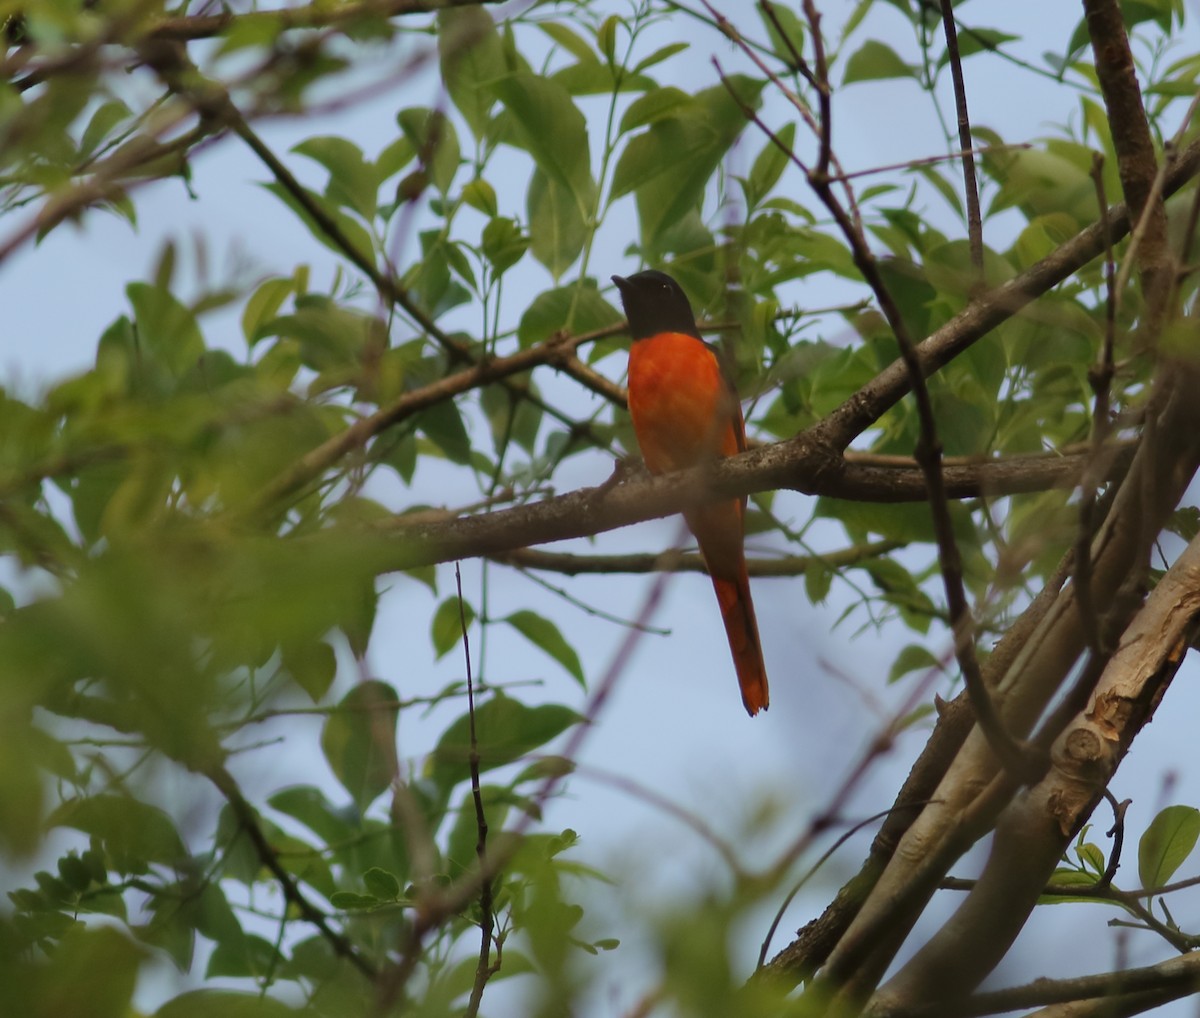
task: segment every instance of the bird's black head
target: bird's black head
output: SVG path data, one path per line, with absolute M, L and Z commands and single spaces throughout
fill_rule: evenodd
M 642 339 L 665 332 L 676 332 L 701 337 L 689 302 L 681 287 L 672 277 L 658 270 L 645 270 L 629 277 L 611 276 L 621 295 L 622 304 L 629 322 L 631 335 L 634 340 Z

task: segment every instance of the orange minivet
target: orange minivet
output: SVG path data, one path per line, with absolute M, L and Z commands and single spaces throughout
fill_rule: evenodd
M 664 273 L 651 269 L 628 277 L 612 276 L 621 296 L 632 336 L 628 375 L 628 402 L 635 433 L 648 469 L 655 474 L 685 469 L 745 450 L 744 420 L 737 394 L 716 353 L 700 336 L 690 304 L 679 283 Z M 769 706 L 768 685 L 743 551 L 745 498 L 692 508 L 683 514 L 705 560 L 718 599 L 746 710 L 752 716 Z

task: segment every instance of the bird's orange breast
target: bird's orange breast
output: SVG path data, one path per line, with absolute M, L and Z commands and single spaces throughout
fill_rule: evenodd
M 633 342 L 630 353 L 628 383 L 630 412 L 644 460 L 650 472 L 659 473 L 688 468 L 704 460 L 737 453 L 740 448 L 739 434 L 740 410 L 724 378 L 717 356 L 700 340 L 684 333 L 664 333 Z

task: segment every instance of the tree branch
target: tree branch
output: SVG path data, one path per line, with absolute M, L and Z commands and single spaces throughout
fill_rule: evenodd
M 978 281 L 982 284 L 984 277 L 984 255 L 981 212 L 974 159 L 973 142 L 968 110 L 967 98 L 957 37 L 957 29 L 952 0 L 941 0 L 941 14 L 954 90 L 967 210 L 968 231 L 971 259 Z
M 1052 769 L 1043 780 L 1004 809 L 983 874 L 951 918 L 876 996 L 878 1014 L 914 1001 L 955 1000 L 973 989 L 1008 951 L 1070 842 L 1093 811 L 1137 734 L 1146 725 L 1181 663 L 1200 621 L 1200 538 L 1194 539 L 1155 588 L 1127 632 L 1093 694 L 1090 705 L 1060 734 L 1051 750 Z
M 585 489 L 522 506 L 467 517 L 431 521 L 422 513 L 420 522 L 409 522 L 400 514 L 384 526 L 400 540 L 381 551 L 380 570 L 396 570 L 467 557 L 500 555 L 531 545 L 589 536 L 653 518 L 667 516 L 718 497 L 738 496 L 758 491 L 787 489 L 826 496 L 887 503 L 921 501 L 927 497 L 921 473 L 914 467 L 859 467 L 842 459 L 811 436 L 811 429 L 792 440 L 762 447 L 692 470 L 656 476 L 641 475 L 624 483 Z M 967 466 L 953 466 L 946 468 L 946 491 L 951 498 L 970 498 L 985 493 L 994 495 L 1074 485 L 1088 455 L 1081 452 L 1055 459 L 1041 456 Z M 1122 463 L 1114 462 L 1114 477 Z
M 270 844 L 254 810 L 243 796 L 235 780 L 225 767 L 218 765 L 207 768 L 204 773 L 228 801 L 242 829 L 248 836 L 260 861 L 274 876 L 287 903 L 296 910 L 303 919 L 316 927 L 337 955 L 346 959 L 362 974 L 371 980 L 377 976 L 376 969 L 348 939 L 330 926 L 324 913 L 308 900 L 291 874 L 283 867 L 274 848 Z
M 951 361 L 969 346 L 1105 251 L 1106 223 L 1097 221 L 1018 276 L 972 300 L 962 311 L 918 345 L 917 351 L 928 375 Z M 908 389 L 905 366 L 898 359 L 825 419 L 828 439 L 839 447 L 844 448 L 904 396 Z M 1164 198 L 1176 193 L 1200 171 L 1200 139 L 1186 147 L 1167 168 L 1163 188 Z M 1113 244 L 1130 233 L 1130 215 L 1124 203 L 1109 208 L 1106 228 Z
M 233 25 L 261 25 L 282 31 L 336 27 L 376 19 L 386 19 L 413 14 L 430 13 L 453 8 L 501 3 L 505 0 L 362 0 L 335 6 L 319 3 L 298 7 L 236 13 L 228 11 L 215 15 L 178 16 L 161 18 L 152 24 L 147 33 L 148 38 L 180 42 L 186 42 L 220 35 Z
M 833 159 L 831 148 L 831 113 L 830 91 L 818 15 L 812 0 L 805 0 L 804 8 L 812 29 L 816 78 L 820 103 L 820 148 L 816 167 L 807 172 L 808 183 L 834 219 L 849 247 L 856 268 L 873 293 L 897 343 L 917 409 L 920 430 L 914 454 L 924 476 L 956 655 L 963 681 L 970 694 L 978 724 L 986 734 L 995 753 L 1011 773 L 1024 774 L 1037 765 L 1007 731 L 995 711 L 982 678 L 975 647 L 975 618 L 966 597 L 961 555 L 950 514 L 942 463 L 942 446 L 927 385 L 925 368 L 899 307 L 885 283 L 858 216 L 850 183 L 844 183 L 848 196 L 846 207 L 835 195 L 828 171 Z M 749 120 L 767 130 L 755 111 L 745 104 L 722 74 L 722 80 Z M 798 108 L 804 104 L 773 74 L 770 81 Z M 769 138 L 788 156 L 799 162 L 777 136 L 768 131 Z M 742 49 L 753 58 L 753 53 L 743 42 Z M 961 85 L 961 72 L 955 82 Z M 969 135 L 963 147 L 969 147 Z
M 589 555 L 535 551 L 525 548 L 492 555 L 493 561 L 520 568 L 558 572 L 566 575 L 663 572 L 684 572 L 707 573 L 707 566 L 700 554 L 683 552 L 673 549 L 660 553 Z M 884 555 L 905 546 L 904 542 L 883 540 L 828 553 L 803 556 L 791 555 L 773 559 L 759 558 L 746 561 L 749 576 L 789 578 L 804 574 L 813 563 L 831 567 L 849 566 Z
M 990 799 L 993 820 L 1007 800 L 984 791 L 995 782 L 996 763 L 980 733 L 972 732 L 917 821 L 909 828 L 869 898 L 827 961 L 826 976 L 836 985 L 845 983 L 849 999 L 861 999 L 872 989 L 945 874 L 926 862 L 932 857 L 949 862 L 974 839 L 965 817 L 979 815 L 983 798 Z M 1181 363 L 1165 366 L 1156 380 L 1148 412 L 1160 420 L 1158 442 L 1142 444 L 1093 545 L 1093 592 L 1099 602 L 1109 603 L 1130 575 L 1146 564 L 1154 535 L 1176 505 L 1200 461 L 1200 407 L 1193 396 L 1200 382 L 1197 370 Z M 1010 731 L 1025 734 L 1071 672 L 1086 642 L 1073 588 L 1067 586 L 1023 644 L 992 695 Z M 1156 479 L 1152 500 L 1145 500 L 1147 477 Z
M 1148 308 L 1155 317 L 1163 311 L 1162 300 L 1170 283 L 1170 258 L 1167 240 L 1167 219 L 1162 199 L 1153 194 L 1158 162 L 1120 6 L 1117 0 L 1083 0 L 1086 22 L 1094 53 L 1096 70 L 1106 107 L 1124 193 L 1134 221 L 1145 218 L 1146 228 L 1141 245 L 1142 282 Z
M 841 890 L 822 915 L 799 931 L 796 940 L 773 959 L 767 969 L 791 985 L 809 979 L 824 963 L 868 897 L 898 845 L 917 816 L 912 806 L 929 802 L 975 723 L 966 690 L 947 703 L 938 702 L 938 719 L 934 729 L 894 801 L 893 808 L 874 839 L 863 867 Z M 985 680 L 991 688 L 1003 677 L 1023 646 L 1053 605 L 1070 572 L 1071 562 L 1068 554 L 1029 606 L 1008 629 L 985 664 Z
M 1060 980 L 1040 979 L 1026 985 L 976 995 L 960 1002 L 952 1012 L 937 1004 L 926 1004 L 887 1012 L 888 1018 L 945 1018 L 950 1015 L 965 1018 L 1015 1011 L 1034 1006 L 1082 1001 L 1095 1001 L 1095 1008 L 1038 1011 L 1028 1018 L 1081 1018 L 1085 1015 L 1108 1018 L 1140 1012 L 1120 1009 L 1120 997 L 1137 994 L 1165 994 L 1154 1002 L 1161 1003 L 1200 990 L 1200 952 L 1193 952 L 1152 966 Z

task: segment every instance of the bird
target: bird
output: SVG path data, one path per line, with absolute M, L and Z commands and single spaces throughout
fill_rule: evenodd
M 631 341 L 628 369 L 628 405 L 637 441 L 646 467 L 653 475 L 687 469 L 746 450 L 744 418 L 737 392 L 716 351 L 702 338 L 686 294 L 676 280 L 659 270 L 645 270 L 626 277 L 613 275 L 628 322 Z M 743 550 L 746 498 L 695 506 L 682 514 L 701 551 L 715 590 L 740 687 L 743 704 L 750 717 L 769 707 L 768 683 Z

